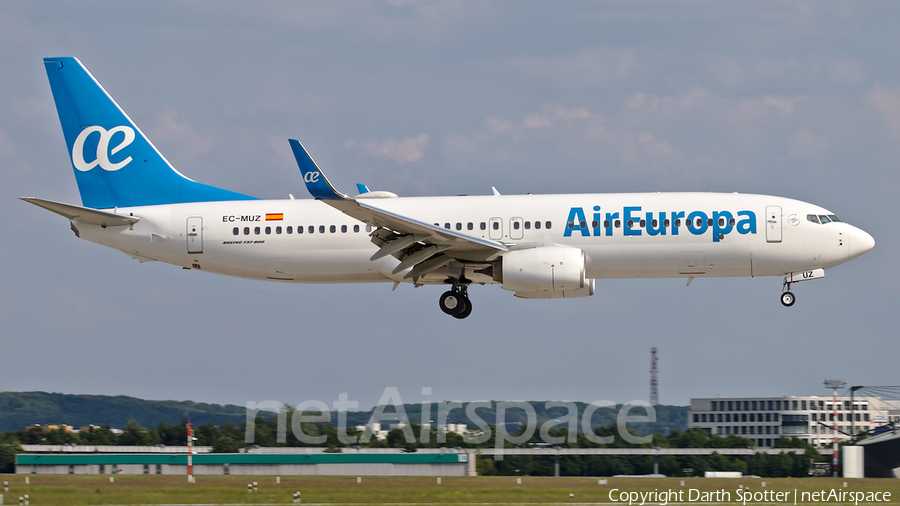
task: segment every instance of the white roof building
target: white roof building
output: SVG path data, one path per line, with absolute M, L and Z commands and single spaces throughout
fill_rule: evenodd
M 733 434 L 753 440 L 757 447 L 772 447 L 778 439 L 796 437 L 819 447 L 827 447 L 833 443 L 833 396 L 783 397 L 714 398 L 692 398 L 688 418 L 688 428 L 698 427 L 711 434 L 725 436 Z M 877 397 L 854 397 L 852 404 L 850 397 L 838 397 L 837 409 L 838 441 L 850 439 L 843 433 L 863 432 L 894 421 L 900 421 L 900 404 L 895 401 L 885 401 Z

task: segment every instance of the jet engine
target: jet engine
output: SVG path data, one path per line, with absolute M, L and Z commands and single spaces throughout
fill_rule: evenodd
M 503 289 L 519 292 L 523 292 L 523 297 L 530 298 L 544 298 L 533 294 L 529 297 L 524 292 L 557 292 L 583 290 L 586 286 L 585 271 L 585 255 L 582 249 L 564 246 L 545 246 L 535 248 L 511 251 L 503 254 L 498 261 L 500 265 L 493 267 L 494 280 L 502 284 Z M 592 295 L 593 289 L 589 292 L 581 296 Z

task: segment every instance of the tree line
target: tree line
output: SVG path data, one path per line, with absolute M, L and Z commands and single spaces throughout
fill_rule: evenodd
M 58 429 L 47 431 L 19 430 L 0 435 L 0 473 L 14 472 L 14 455 L 21 452 L 21 444 L 61 445 L 65 444 L 86 445 L 182 446 L 186 444 L 187 430 L 184 424 L 170 424 L 160 421 L 157 425 L 145 428 L 132 418 L 118 435 L 108 425 L 77 433 Z M 807 476 L 810 461 L 827 461 L 813 446 L 797 438 L 787 439 L 777 439 L 776 448 L 802 448 L 803 452 L 772 455 L 760 453 L 750 456 L 729 456 L 720 454 L 680 456 L 663 455 L 659 457 L 659 472 L 669 476 L 702 476 L 706 470 L 735 471 L 766 477 Z M 228 422 L 218 426 L 208 422 L 194 428 L 197 446 L 211 446 L 214 453 L 236 453 L 251 446 L 269 447 L 283 446 L 290 447 L 320 446 L 331 452 L 339 452 L 351 445 L 340 440 L 336 426 L 329 422 L 317 423 L 303 421 L 300 425 L 306 435 L 325 436 L 323 444 L 312 445 L 299 440 L 290 429 L 294 413 L 288 412 L 284 442 L 278 442 L 277 420 L 260 416 L 254 420 L 254 442 L 250 444 L 244 441 L 246 426 Z M 597 436 L 613 436 L 611 444 L 595 443 L 579 432 L 570 439 L 566 427 L 548 432 L 551 437 L 564 438 L 559 448 L 632 448 L 641 447 L 680 448 L 744 448 L 754 446 L 753 441 L 734 435 L 725 437 L 713 436 L 698 428 L 683 431 L 671 430 L 666 434 L 653 434 L 652 442 L 636 445 L 622 439 L 615 424 L 596 429 Z M 415 441 L 408 441 L 401 428 L 392 429 L 382 441 L 374 437 L 352 446 L 367 448 L 396 448 L 410 453 L 422 448 L 454 447 L 467 449 L 496 448 L 496 427 L 489 425 L 491 436 L 485 441 L 476 444 L 455 433 L 442 434 L 444 442 L 438 443 L 437 428 L 427 427 L 411 423 L 409 428 L 415 436 Z M 618 474 L 650 474 L 653 470 L 653 456 L 560 456 L 560 473 L 564 476 L 610 476 Z M 555 474 L 553 457 L 506 455 L 504 459 L 497 461 L 489 457 L 478 458 L 477 465 L 479 475 L 536 476 Z M 536 432 L 530 439 L 518 445 L 502 440 L 502 447 L 538 447 L 547 445 Z M 363 435 L 349 426 L 345 432 L 351 436 Z

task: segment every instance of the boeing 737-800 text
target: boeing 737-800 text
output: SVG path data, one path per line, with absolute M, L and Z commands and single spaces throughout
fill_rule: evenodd
M 77 237 L 119 250 L 141 261 L 161 261 L 191 269 L 255 279 L 303 283 L 343 283 L 382 282 L 447 285 L 449 289 L 439 299 L 443 312 L 462 319 L 473 311 L 467 288 L 472 284 L 496 284 L 522 298 L 537 299 L 586 297 L 594 293 L 594 280 L 610 278 L 699 277 L 785 276 L 780 297 L 785 307 L 793 305 L 792 283 L 824 277 L 824 271 L 871 250 L 875 239 L 820 206 L 782 197 L 743 194 L 697 193 L 581 194 L 555 195 L 472 196 L 403 198 L 359 185 L 360 194 L 352 197 L 337 191 L 297 140 L 289 140 L 303 180 L 315 200 L 263 200 L 194 182 L 177 172 L 76 57 L 46 58 L 44 62 L 82 200 L 81 206 L 34 198 L 22 199 L 68 218 Z

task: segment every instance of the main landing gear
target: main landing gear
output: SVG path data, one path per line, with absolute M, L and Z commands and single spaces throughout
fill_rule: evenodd
M 454 283 L 453 288 L 440 296 L 439 303 L 440 307 L 443 312 L 458 319 L 463 319 L 469 316 L 472 310 L 472 304 L 467 295 L 467 291 L 468 285 L 464 284 Z

